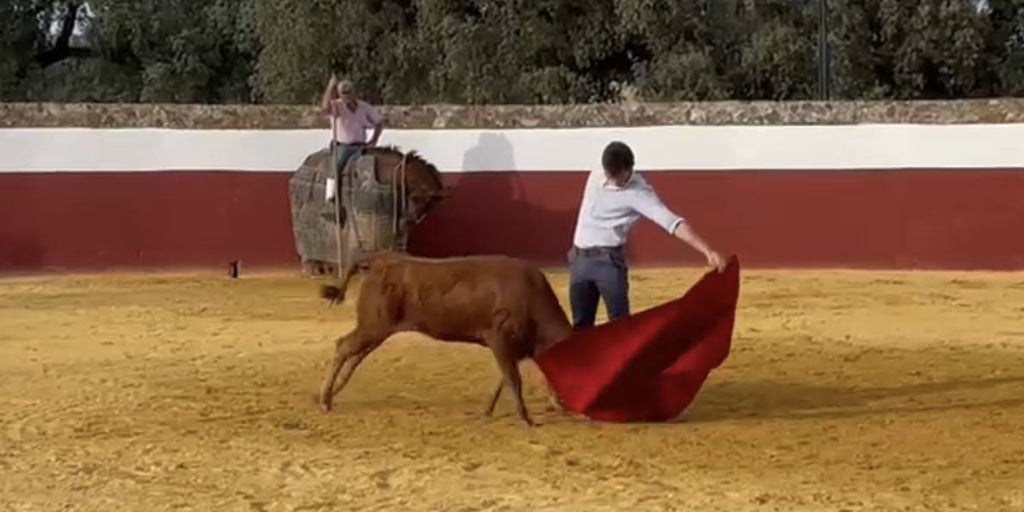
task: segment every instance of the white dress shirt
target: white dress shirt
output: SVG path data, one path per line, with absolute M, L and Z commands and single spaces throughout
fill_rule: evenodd
M 590 171 L 584 190 L 582 201 L 578 214 L 573 240 L 574 245 L 581 248 L 624 245 L 629 231 L 641 216 L 650 220 L 670 234 L 684 221 L 682 217 L 674 213 L 665 206 L 652 188 L 638 172 L 634 171 L 625 185 L 620 188 L 608 179 L 602 169 Z

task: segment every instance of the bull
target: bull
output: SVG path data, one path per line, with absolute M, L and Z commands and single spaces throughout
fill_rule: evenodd
M 394 251 L 372 254 L 348 266 L 339 286 L 327 285 L 321 287 L 320 296 L 332 304 L 343 303 L 350 279 L 360 270 L 365 271 L 357 306 L 357 325 L 351 332 L 337 339 L 335 351 L 320 390 L 320 404 L 324 411 L 331 411 L 333 399 L 345 386 L 362 361 L 392 335 L 403 332 L 417 332 L 440 341 L 470 343 L 490 348 L 502 376 L 483 414 L 490 417 L 506 384 L 513 392 L 519 418 L 529 426 L 534 425 L 523 399 L 519 363 L 525 359 L 531 359 L 548 347 L 571 336 L 572 327 L 545 275 L 538 269 L 522 260 L 505 256 L 480 256 L 434 259 L 416 257 Z M 347 367 L 339 382 L 338 377 L 347 362 Z

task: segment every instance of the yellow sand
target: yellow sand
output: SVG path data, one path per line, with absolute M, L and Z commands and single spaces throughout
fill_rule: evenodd
M 479 347 L 439 343 L 415 336 L 394 338 L 365 362 L 330 414 L 320 414 L 313 401 L 333 337 L 351 328 L 352 304 L 329 309 L 316 298 L 316 281 L 288 275 L 246 276 L 237 281 L 200 275 L 21 278 L 0 281 L 0 510 L 245 510 L 646 511 L 849 510 L 1024 510 L 1024 274 L 960 274 L 745 271 L 732 356 L 712 377 L 682 424 L 598 425 L 548 410 L 534 367 L 527 363 L 528 405 L 542 426 L 530 431 L 517 422 L 507 394 L 491 420 L 480 415 L 498 375 L 490 355 Z M 634 272 L 633 297 L 635 311 L 677 296 L 698 278 L 695 270 Z M 558 290 L 565 292 L 565 275 L 552 275 Z

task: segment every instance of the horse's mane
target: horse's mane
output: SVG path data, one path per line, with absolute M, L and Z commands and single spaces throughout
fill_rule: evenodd
M 375 146 L 366 148 L 366 152 L 372 154 L 379 153 L 391 154 L 400 157 L 404 156 L 409 160 L 418 163 L 427 169 L 431 177 L 433 178 L 438 189 L 444 189 L 440 171 L 436 167 L 436 166 L 425 159 L 415 150 L 411 150 L 407 153 L 402 152 L 396 145 L 387 145 L 385 146 Z

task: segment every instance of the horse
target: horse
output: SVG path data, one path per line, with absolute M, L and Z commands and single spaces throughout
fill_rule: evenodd
M 405 196 L 397 198 L 395 211 L 400 231 L 407 233 L 420 222 L 445 199 L 450 196 L 450 190 L 444 186 L 439 169 L 414 150 L 404 152 L 394 145 L 386 146 L 369 146 L 361 149 L 361 152 L 348 160 L 345 172 L 350 173 L 361 155 L 372 155 L 375 160 L 374 176 L 380 185 L 389 186 L 399 194 Z M 325 148 L 308 156 L 303 165 L 320 169 L 326 176 L 334 176 L 333 167 L 334 159 L 329 148 Z M 333 261 L 303 260 L 302 265 L 304 274 L 316 276 L 327 274 L 337 274 L 338 268 Z M 356 245 L 358 241 L 353 230 L 345 229 L 345 243 L 350 248 Z M 342 207 L 339 220 L 342 226 L 347 226 L 346 210 Z

